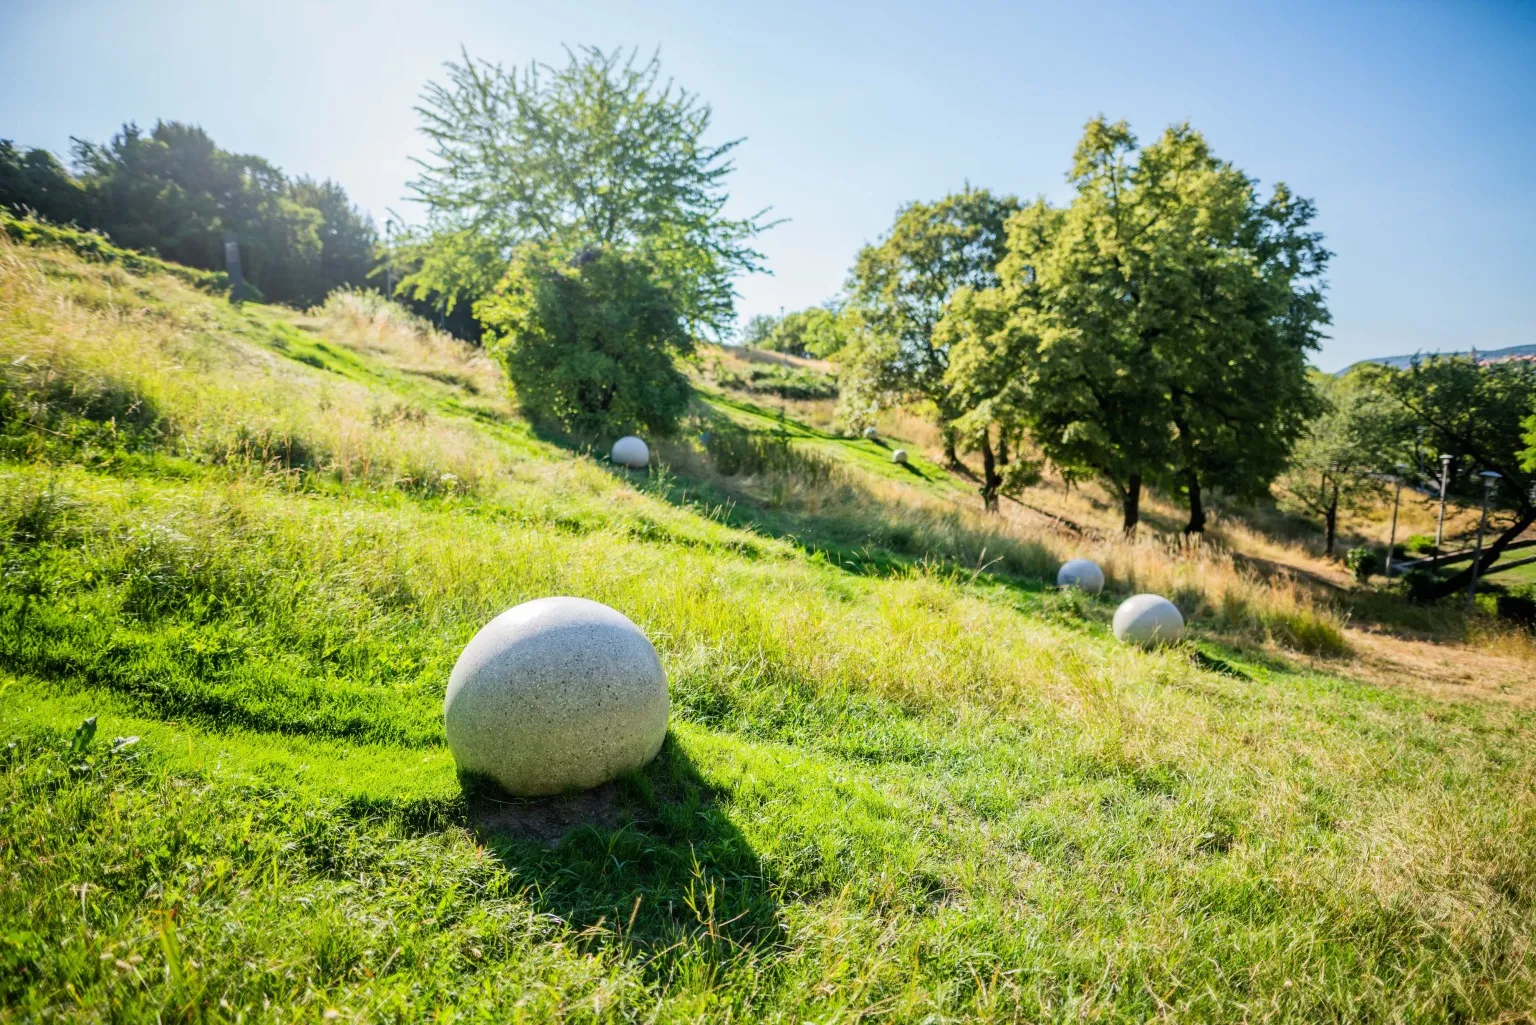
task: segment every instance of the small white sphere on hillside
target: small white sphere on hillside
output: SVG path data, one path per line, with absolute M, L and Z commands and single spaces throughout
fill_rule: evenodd
M 893 463 L 902 464 L 906 464 L 908 460 L 907 452 L 903 449 L 896 449 L 892 454 L 891 458 Z
M 611 451 L 611 460 L 615 463 L 634 469 L 646 468 L 649 462 L 649 450 L 647 444 L 640 438 L 632 435 L 623 437 L 616 441 Z
M 641 630 L 620 612 L 600 603 L 576 597 L 550 597 L 527 602 L 502 613 L 475 634 L 455 664 L 448 685 L 444 709 L 447 741 L 459 770 L 491 778 L 510 794 L 521 796 L 551 795 L 594 787 L 647 764 L 659 751 L 666 733 L 669 704 L 666 675 L 654 648 Z
M 1090 594 L 1099 594 L 1102 590 L 1105 582 L 1102 570 L 1095 561 L 1079 558 L 1070 560 L 1060 568 L 1057 578 L 1057 585 L 1061 587 L 1075 587 Z
M 862 430 L 862 435 L 865 439 L 872 440 L 876 440 L 878 437 L 878 430 L 873 426 L 868 426 Z
M 1175 605 L 1167 599 L 1155 594 L 1139 594 L 1125 600 L 1118 608 L 1113 618 L 1112 630 L 1116 638 L 1122 642 L 1149 647 L 1176 642 L 1181 635 L 1184 627 L 1183 617 Z

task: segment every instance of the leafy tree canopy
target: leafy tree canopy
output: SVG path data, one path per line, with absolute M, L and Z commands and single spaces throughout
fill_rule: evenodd
M 44 150 L 21 153 L 8 142 L 0 143 L 0 205 L 34 210 L 47 219 L 102 231 L 119 246 L 139 250 L 194 268 L 224 269 L 224 232 L 235 232 L 240 239 L 243 272 L 269 299 L 304 305 L 317 303 L 336 287 L 363 285 L 372 266 L 376 236 L 372 223 L 361 215 L 338 184 L 301 178 L 294 182 L 262 158 L 225 152 L 199 127 L 162 120 L 148 133 L 129 123 L 105 145 L 76 140 L 73 176 Z
M 574 253 L 590 247 L 632 249 L 671 294 L 681 316 L 695 329 L 721 334 L 733 319 L 734 276 L 760 268 L 762 257 L 749 243 L 767 225 L 761 217 L 733 218 L 724 215 L 732 152 L 741 140 L 710 144 L 711 107 L 662 77 L 660 61 L 587 47 L 571 52 L 562 68 L 538 63 L 512 70 L 468 57 L 448 65 L 447 83 L 429 85 L 418 111 L 432 150 L 412 188 L 429 213 L 428 225 L 414 241 L 418 267 L 403 283 L 414 294 L 440 293 L 450 306 L 488 294 L 524 245 L 535 243 Z
M 693 352 L 672 292 L 658 283 L 656 272 L 643 255 L 616 246 L 588 249 L 572 255 L 548 243 L 522 246 L 493 294 L 476 303 L 475 314 L 486 327 L 486 348 L 503 362 L 523 408 L 533 418 L 579 434 L 644 430 L 667 434 L 685 409 L 691 392 L 674 359 Z
M 760 335 L 754 347 L 804 357 L 829 358 L 840 352 L 848 343 L 848 330 L 844 319 L 838 311 L 819 306 L 786 314 L 778 318 L 767 318 L 767 330 L 763 333 L 761 323 L 758 327 Z M 755 317 L 749 328 L 760 319 Z
M 849 372 L 844 381 L 845 419 L 854 420 L 848 410 L 874 408 L 887 399 L 926 399 L 933 404 L 938 423 L 945 432 L 947 454 L 954 459 L 954 438 L 948 426 L 956 414 L 947 406 L 948 391 L 943 381 L 949 359 L 943 336 L 934 335 L 950 298 L 958 288 L 986 289 L 997 285 L 996 266 L 1005 253 L 1005 222 L 1018 207 L 1017 199 L 968 186 L 933 203 L 915 202 L 899 210 L 893 227 L 880 241 L 859 251 L 847 285 L 852 325 Z
M 1126 530 L 1135 529 L 1143 481 L 1184 489 L 1191 502 L 1190 530 L 1204 529 L 1201 485 L 1215 484 L 1236 492 L 1259 492 L 1276 476 L 1313 406 L 1305 359 L 1328 319 L 1320 279 L 1329 254 L 1308 227 L 1314 209 L 1278 185 L 1269 201 L 1259 201 L 1252 180 L 1212 154 L 1203 136 L 1182 124 L 1140 151 L 1126 124 L 1095 119 L 1086 127 L 1069 176 L 1077 194 L 1063 210 L 1037 201 L 1009 218 L 1006 256 L 997 269 L 1009 316 L 1001 328 L 1014 337 L 986 343 L 986 348 L 1016 362 L 1004 371 L 968 362 L 967 380 L 948 379 L 952 401 L 974 405 L 1005 391 L 1048 457 L 1069 472 L 1095 472 L 1121 495 Z M 991 314 L 996 302 L 975 307 Z

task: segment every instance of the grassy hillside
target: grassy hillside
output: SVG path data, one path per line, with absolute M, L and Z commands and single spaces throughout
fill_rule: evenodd
M 691 433 L 662 447 L 668 469 L 629 475 L 522 422 L 491 363 L 374 299 L 340 296 L 310 314 L 219 301 L 170 276 L 90 263 L 60 249 L 0 243 L 0 539 L 0 1020 L 651 1021 L 1521 1021 L 1536 1000 L 1536 712 L 1518 683 L 1485 697 L 1372 681 L 1354 629 L 1287 576 L 1261 576 L 1227 554 L 1120 544 L 984 518 L 926 461 L 905 481 L 876 449 L 720 392 L 701 401 Z M 547 594 L 584 595 L 618 607 L 654 639 L 671 680 L 672 727 L 661 757 L 643 772 L 589 795 L 531 803 L 462 791 L 441 734 L 441 697 L 453 659 L 481 624 L 510 605 Z M 1147 585 L 1173 593 L 1192 620 L 1191 642 L 1151 654 L 1116 646 L 1106 628 L 1116 601 Z M 1059 559 L 1081 549 L 1105 560 L 1114 592 L 1093 600 L 1047 588 Z

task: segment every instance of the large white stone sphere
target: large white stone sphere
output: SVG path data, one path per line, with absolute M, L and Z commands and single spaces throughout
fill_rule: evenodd
M 894 463 L 901 464 L 906 464 L 908 461 L 908 453 L 903 449 L 896 449 L 892 454 L 891 458 Z
M 1100 594 L 1105 583 L 1103 571 L 1095 561 L 1080 558 L 1070 560 L 1060 568 L 1057 578 L 1057 585 L 1061 587 L 1075 587 L 1090 594 Z
M 611 451 L 611 460 L 615 463 L 634 469 L 646 468 L 649 462 L 649 450 L 647 444 L 640 438 L 632 435 L 620 438 L 614 444 Z
M 872 440 L 876 440 L 878 437 L 878 430 L 873 426 L 867 426 L 862 430 L 862 435 L 865 439 Z
M 576 597 L 550 597 L 527 602 L 502 613 L 477 633 L 456 661 L 447 689 L 444 710 L 448 745 L 460 770 L 490 777 L 510 794 L 524 796 L 550 795 L 594 787 L 646 764 L 657 754 L 665 737 L 669 706 L 666 676 L 655 649 L 640 629 L 621 613 L 600 603 Z
M 1116 638 L 1123 642 L 1150 647 L 1174 642 L 1181 636 L 1184 626 L 1183 617 L 1175 605 L 1167 599 L 1155 594 L 1139 594 L 1126 599 L 1118 608 L 1113 618 L 1112 629 Z

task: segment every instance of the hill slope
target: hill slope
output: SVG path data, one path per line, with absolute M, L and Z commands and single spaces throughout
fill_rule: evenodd
M 1105 623 L 1121 593 L 1093 599 L 1046 590 L 1055 552 L 975 531 L 963 517 L 914 519 L 877 501 L 895 483 L 860 476 L 856 447 L 839 487 L 859 489 L 863 525 L 812 503 L 741 500 L 697 447 L 671 445 L 672 474 L 629 475 L 539 435 L 517 417 L 492 364 L 372 299 L 339 297 L 312 314 L 222 303 L 173 278 L 87 263 L 65 252 L 0 243 L 0 682 L 5 748 L 0 778 L 0 1017 L 102 1020 L 419 1020 L 449 1011 L 468 1020 L 850 1021 L 855 1020 L 1515 1020 L 1536 1003 L 1536 745 L 1529 707 L 1380 690 L 1229 639 L 1247 614 L 1196 602 L 1195 643 L 1149 654 L 1116 646 Z M 581 594 L 619 607 L 654 638 L 672 682 L 673 727 L 660 759 L 642 773 L 591 795 L 529 804 L 462 792 L 441 736 L 441 695 L 454 657 L 479 626 L 509 605 L 546 594 Z

